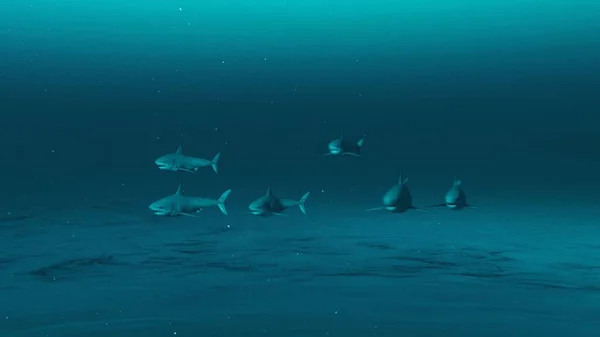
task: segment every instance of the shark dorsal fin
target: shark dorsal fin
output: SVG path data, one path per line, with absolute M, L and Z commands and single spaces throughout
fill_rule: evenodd
M 454 179 L 453 186 L 460 186 L 462 183 L 463 182 L 459 179 L 458 179 L 455 177 Z
M 266 192 L 266 196 L 272 196 L 272 192 L 270 184 Z
M 340 140 L 343 140 L 344 138 L 344 134 L 342 133 L 341 132 Z
M 182 154 L 182 147 L 183 146 L 179 145 L 175 153 L 178 154 Z
M 408 182 L 408 178 L 403 178 L 403 175 L 401 171 L 399 176 L 398 183 L 398 184 L 402 185 L 407 183 Z
M 182 195 L 183 193 L 182 183 L 180 183 L 176 192 L 175 195 Z

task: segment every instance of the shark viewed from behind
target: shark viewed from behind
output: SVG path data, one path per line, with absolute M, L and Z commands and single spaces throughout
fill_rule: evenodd
M 155 160 L 155 163 L 160 170 L 173 171 L 182 171 L 195 173 L 202 167 L 212 166 L 215 173 L 218 173 L 218 163 L 220 156 L 220 152 L 216 154 L 212 160 L 209 160 L 197 157 L 187 156 L 182 153 L 182 146 L 179 146 L 176 152 L 164 155 Z
M 154 202 L 148 208 L 155 214 L 161 216 L 168 216 L 172 217 L 181 216 L 187 216 L 196 217 L 198 212 L 199 212 L 204 208 L 217 206 L 223 214 L 228 215 L 225 205 L 225 201 L 231 192 L 231 189 L 226 190 L 218 199 L 212 199 L 197 197 L 186 196 L 183 194 L 182 185 L 180 184 L 175 194 L 165 197 Z
M 306 215 L 305 203 L 310 194 L 310 192 L 305 193 L 300 200 L 285 199 L 281 199 L 273 195 L 270 185 L 265 195 L 257 199 L 250 204 L 249 207 L 250 212 L 254 215 L 264 217 L 268 217 L 274 215 L 284 215 L 282 212 L 291 207 L 298 206 L 302 212 Z

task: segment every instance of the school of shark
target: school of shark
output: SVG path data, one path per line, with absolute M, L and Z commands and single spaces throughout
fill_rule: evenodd
M 197 217 L 199 212 L 208 207 L 218 207 L 223 214 L 228 215 L 225 203 L 232 189 L 225 190 L 218 199 L 184 195 L 181 183 L 175 193 L 160 199 L 150 204 L 149 208 L 155 215 L 173 217 L 182 216 Z M 212 160 L 185 155 L 180 145 L 175 152 L 164 155 L 156 159 L 155 163 L 160 170 L 171 171 L 175 172 L 180 171 L 194 173 L 205 167 L 211 167 L 215 174 L 219 173 L 218 165 L 220 153 L 216 154 Z M 305 193 L 299 200 L 276 197 L 269 186 L 265 194 L 250 203 L 248 207 L 250 214 L 261 217 L 266 217 L 283 214 L 287 209 L 297 206 L 303 214 L 307 214 L 305 204 L 311 192 Z M 388 211 L 394 213 L 402 213 L 412 210 L 424 210 L 413 205 L 413 198 L 408 186 L 408 179 L 401 174 L 397 181 L 393 184 L 383 196 L 380 205 L 366 211 Z M 365 137 L 355 141 L 345 138 L 342 134 L 340 138 L 332 140 L 328 145 L 328 151 L 324 156 L 351 156 L 360 157 Z M 451 187 L 445 195 L 442 203 L 426 207 L 444 207 L 456 211 L 472 206 L 468 204 L 466 194 L 463 189 L 461 181 L 455 178 Z

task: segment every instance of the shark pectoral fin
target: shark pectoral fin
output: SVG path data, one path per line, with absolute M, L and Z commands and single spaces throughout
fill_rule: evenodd
M 273 212 L 272 214 L 274 215 L 281 216 L 289 216 L 286 214 Z
M 448 206 L 444 203 L 439 203 L 441 204 L 438 204 L 426 206 L 428 208 L 444 207 Z
M 416 208 L 418 207 L 411 206 L 409 209 L 423 212 L 428 213 L 429 213 L 429 211 L 425 209 L 421 208 Z
M 346 152 L 341 155 L 346 156 L 350 156 L 361 157 L 360 154 L 355 153 L 351 152 Z
M 179 168 L 178 170 L 192 173 L 196 173 L 197 171 L 184 168 Z
M 388 209 L 385 207 L 377 207 L 375 208 L 367 209 L 366 211 L 370 212 L 373 211 L 379 211 Z
M 178 213 L 185 216 L 198 218 L 199 216 L 195 214 L 185 213 Z

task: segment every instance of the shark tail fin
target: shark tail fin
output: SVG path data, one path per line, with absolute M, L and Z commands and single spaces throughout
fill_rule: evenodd
M 217 205 L 223 214 L 228 215 L 228 214 L 227 210 L 225 206 L 225 202 L 231 192 L 231 189 L 228 189 L 219 197 Z
M 218 168 L 218 164 L 220 156 L 220 152 L 214 156 L 214 157 L 211 162 L 211 165 L 214 171 L 214 172 L 218 174 L 219 172 Z
M 363 146 L 366 134 L 362 136 L 363 137 L 359 139 L 357 143 L 357 145 L 360 149 Z
M 299 203 L 298 205 L 301 211 L 306 215 L 307 215 L 307 212 L 305 206 L 306 201 L 310 194 L 310 192 L 306 192 L 299 201 L 298 203 Z

